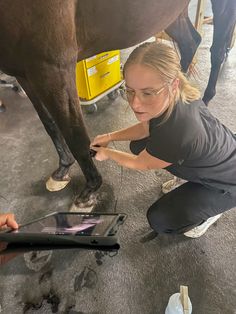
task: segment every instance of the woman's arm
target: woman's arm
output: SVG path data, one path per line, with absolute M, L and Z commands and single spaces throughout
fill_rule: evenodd
M 112 141 L 117 141 L 138 140 L 149 136 L 149 124 L 146 122 L 142 122 L 144 123 L 139 123 L 127 128 L 112 132 L 113 133 L 109 133 Z
M 129 153 L 123 152 L 108 148 L 102 147 L 91 147 L 98 152 L 96 154 L 95 156 L 96 160 L 102 161 L 105 160 L 109 159 L 113 160 L 119 164 L 120 165 L 128 168 L 140 170 L 147 170 L 164 168 L 172 164 L 167 162 L 150 155 L 146 150 L 144 150 L 138 155 L 134 155 Z
M 139 123 L 127 128 L 119 130 L 114 132 L 96 136 L 94 140 L 91 142 L 91 146 L 97 145 L 105 147 L 112 141 L 121 141 L 136 140 L 144 138 L 149 136 L 149 126 L 147 122 L 143 122 L 145 123 Z

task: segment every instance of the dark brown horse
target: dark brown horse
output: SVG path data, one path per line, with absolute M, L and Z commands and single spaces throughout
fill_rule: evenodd
M 59 156 L 59 167 L 51 176 L 56 182 L 69 181 L 69 169 L 76 159 L 80 166 L 86 179 L 86 186 L 74 203 L 85 207 L 94 201 L 94 193 L 100 187 L 102 180 L 89 154 L 89 138 L 83 120 L 75 83 L 75 70 L 76 62 L 103 51 L 126 48 L 142 41 L 154 34 L 164 29 L 171 30 L 173 23 L 186 8 L 189 0 L 167 0 L 163 1 L 149 0 L 144 2 L 139 0 L 49 0 L 45 1 L 37 0 L 11 0 L 11 5 L 6 1 L 0 0 L 0 69 L 5 72 L 17 78 L 31 100 L 47 132 L 53 140 Z M 187 48 L 182 41 L 178 41 L 183 59 L 186 58 Z M 186 65 L 182 62 L 183 67 L 187 68 L 191 55 L 187 60 Z M 182 17 L 176 21 L 181 21 Z
M 207 86 L 203 98 L 203 100 L 207 106 L 209 101 L 216 95 L 216 85 L 221 65 L 228 54 L 230 47 L 231 41 L 235 27 L 236 19 L 236 0 L 211 0 L 213 16 L 213 25 L 214 29 L 212 46 L 211 47 L 211 70 Z M 195 29 L 188 16 L 187 9 L 164 31 L 177 42 L 180 52 L 182 69 L 186 72 L 192 60 L 197 48 L 201 41 L 201 37 Z
M 59 155 L 59 168 L 51 175 L 55 181 L 67 181 L 69 169 L 75 160 L 79 163 L 87 182 L 85 188 L 75 202 L 87 206 L 93 199 L 94 192 L 100 187 L 102 180 L 89 154 L 89 147 L 90 141 L 83 120 L 75 83 L 75 67 L 77 61 L 91 56 L 103 51 L 128 47 L 142 41 L 171 24 L 188 4 L 188 0 L 179 0 L 177 5 L 175 0 L 169 0 L 161 1 L 151 0 L 144 2 L 137 0 L 102 0 L 98 1 L 92 0 L 49 0 L 45 1 L 39 0 L 12 0 L 11 5 L 6 1 L 0 0 L 0 69 L 9 74 L 15 76 L 31 100 L 46 130 L 52 139 Z

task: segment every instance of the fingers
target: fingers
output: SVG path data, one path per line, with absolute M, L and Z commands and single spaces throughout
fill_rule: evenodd
M 102 147 L 92 146 L 91 149 L 96 153 L 93 156 L 96 160 L 101 161 L 108 159 L 106 155 L 107 148 L 106 147 Z
M 14 214 L 9 213 L 7 214 L 0 214 L 0 228 L 4 226 L 11 227 L 9 228 L 17 229 L 18 227 L 18 225 L 16 221 L 15 220 Z
M 7 218 L 7 226 L 11 228 L 16 229 L 18 228 L 18 225 L 16 221 L 15 222 L 15 218 L 13 214 L 9 214 L 11 215 Z
M 98 152 L 99 150 L 100 149 L 102 148 L 95 145 L 93 146 L 92 144 L 91 147 L 94 151 Z
M 105 147 L 109 144 L 110 140 L 110 138 L 109 134 L 102 134 L 104 135 L 99 135 L 95 137 L 93 141 L 91 142 L 90 147 L 95 146 L 93 145 L 97 145 Z

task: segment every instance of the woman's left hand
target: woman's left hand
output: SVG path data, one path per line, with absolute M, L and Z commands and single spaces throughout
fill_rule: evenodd
M 0 229 L 9 227 L 13 229 L 17 229 L 18 228 L 18 224 L 16 223 L 14 215 L 12 213 L 8 213 L 6 214 L 0 214 Z M 0 257 L 0 265 L 2 265 L 6 263 L 10 260 L 20 254 L 18 253 L 13 253 L 7 254 L 1 254 Z M 0 252 L 6 250 L 7 248 L 8 243 L 4 242 L 0 242 Z
M 14 214 L 10 213 L 5 213 L 7 214 L 0 214 L 0 228 L 9 227 L 13 229 L 17 229 L 18 227 L 18 225 L 16 221 L 15 220 Z
M 95 159 L 99 161 L 103 161 L 109 159 L 108 154 L 107 154 L 109 150 L 109 149 L 105 147 L 101 147 L 91 146 L 91 148 L 95 151 L 96 151 Z

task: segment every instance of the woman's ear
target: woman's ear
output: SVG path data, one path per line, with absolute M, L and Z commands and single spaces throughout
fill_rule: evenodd
M 171 84 L 173 92 L 174 91 L 176 91 L 179 87 L 179 78 L 175 78 Z

